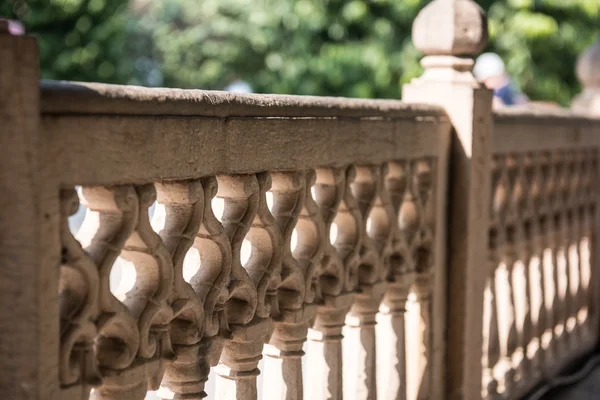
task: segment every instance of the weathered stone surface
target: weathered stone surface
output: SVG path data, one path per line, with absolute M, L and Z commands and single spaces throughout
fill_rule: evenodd
M 473 0 L 435 0 L 422 9 L 413 23 L 412 38 L 415 47 L 425 55 L 473 56 L 478 54 L 486 47 L 488 38 L 487 17 L 484 11 Z

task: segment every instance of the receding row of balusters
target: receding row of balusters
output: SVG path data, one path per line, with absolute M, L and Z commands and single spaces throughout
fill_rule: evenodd
M 371 165 L 216 176 L 190 180 L 107 187 L 82 187 L 78 197 L 74 190 L 62 191 L 62 258 L 59 289 L 61 322 L 60 381 L 66 397 L 104 399 L 143 399 L 148 390 L 158 390 L 161 398 L 202 399 L 211 366 L 217 367 L 216 396 L 222 399 L 256 399 L 259 361 L 266 353 L 264 372 L 270 386 L 263 399 L 340 399 L 345 391 L 357 398 L 406 398 L 404 310 L 409 292 L 414 289 L 422 313 L 420 359 L 419 398 L 427 398 L 429 389 L 430 313 L 434 255 L 432 250 L 435 230 L 434 159 L 418 159 Z M 110 273 L 116 261 L 132 264 L 129 290 L 119 296 L 110 291 Z M 89 209 L 76 239 L 69 230 L 68 217 L 78 209 L 79 199 Z M 303 343 L 308 339 L 309 383 L 302 382 Z M 345 326 L 347 347 L 342 356 L 342 330 Z M 377 361 L 376 343 L 387 350 Z M 152 222 L 147 210 L 157 200 Z M 375 335 L 376 315 L 383 324 Z
M 535 154 L 503 155 L 495 157 L 493 164 L 491 222 L 489 233 L 489 276 L 486 288 L 484 310 L 483 397 L 487 399 L 512 399 L 523 395 L 545 376 L 550 376 L 567 361 L 587 350 L 594 340 L 590 335 L 591 319 L 594 313 L 590 291 L 591 277 L 591 243 L 595 240 L 596 198 L 594 181 L 597 176 L 597 152 L 589 150 Z

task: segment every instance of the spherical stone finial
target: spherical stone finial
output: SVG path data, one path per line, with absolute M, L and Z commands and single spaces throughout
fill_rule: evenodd
M 576 66 L 576 75 L 584 88 L 600 88 L 600 40 L 597 40 L 592 46 L 585 50 L 583 54 L 578 58 Z
M 478 54 L 486 47 L 488 39 L 487 17 L 484 11 L 473 0 L 435 0 L 422 9 L 414 21 L 412 29 L 412 39 L 416 48 L 426 55 L 474 56 Z

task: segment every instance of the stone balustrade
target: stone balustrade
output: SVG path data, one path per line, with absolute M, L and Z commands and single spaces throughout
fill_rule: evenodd
M 0 391 L 9 399 L 142 400 L 151 393 L 161 399 L 384 399 L 519 399 L 597 346 L 598 330 L 598 163 L 600 120 L 593 118 L 592 85 L 573 111 L 521 109 L 492 111 L 492 94 L 472 77 L 473 58 L 487 45 L 486 15 L 471 0 L 435 0 L 425 7 L 414 24 L 414 43 L 424 54 L 424 75 L 403 87 L 403 101 L 241 94 L 197 90 L 157 89 L 89 83 L 39 81 L 35 39 L 0 34 L 0 188 L 2 192 L 0 212 L 0 318 Z M 594 76 L 589 67 L 580 67 L 582 77 Z M 581 63 L 595 61 L 594 50 Z M 73 215 L 86 214 L 77 224 Z
M 388 324 L 403 318 L 407 299 L 413 284 L 424 316 L 420 363 L 425 366 L 432 344 L 429 333 L 432 329 L 431 302 L 444 302 L 433 289 L 436 274 L 444 265 L 434 251 L 446 238 L 435 230 L 435 219 L 444 214 L 444 197 L 437 192 L 446 185 L 447 159 L 451 125 L 442 110 L 433 106 L 414 106 L 397 102 L 269 96 L 244 96 L 219 93 L 60 83 L 41 83 L 41 122 L 47 159 L 58 164 L 61 210 L 60 217 L 61 257 L 58 289 L 60 310 L 59 389 L 63 398 L 79 398 L 92 388 L 92 399 L 143 399 L 148 390 L 159 390 L 160 398 L 202 398 L 211 365 L 216 373 L 215 398 L 256 399 L 258 362 L 265 353 L 266 398 L 302 399 L 305 385 L 310 398 L 342 398 L 343 393 L 367 399 L 377 391 L 377 368 L 387 375 L 405 354 L 404 343 L 395 343 L 395 331 L 376 333 L 376 319 L 381 303 L 389 304 Z M 67 221 L 82 202 L 89 210 L 74 237 Z M 406 378 L 397 376 L 379 398 L 396 398 L 406 387 Z M 396 355 L 377 362 L 376 342 L 393 343 Z M 111 285 L 111 269 L 118 261 L 123 274 L 117 289 Z M 308 379 L 304 386 L 302 366 L 303 344 L 308 340 Z M 114 101 L 123 103 L 120 114 L 111 111 Z M 152 221 L 147 215 L 156 200 Z

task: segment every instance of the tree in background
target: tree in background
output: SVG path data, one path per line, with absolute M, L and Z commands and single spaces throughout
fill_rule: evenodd
M 411 24 L 421 6 L 418 0 L 207 0 L 155 0 L 145 2 L 136 12 L 140 26 L 152 37 L 165 85 L 171 86 L 219 89 L 236 79 L 242 79 L 250 83 L 257 92 L 265 92 L 363 97 L 398 98 L 400 91 L 400 84 L 419 73 L 418 54 L 410 42 Z
M 173 86 L 218 89 L 235 79 L 248 81 L 258 92 L 265 92 L 387 98 L 399 98 L 401 85 L 422 72 L 418 62 L 420 56 L 412 45 L 410 38 L 411 25 L 418 12 L 429 0 L 235 0 L 144 0 L 145 6 L 138 9 L 137 18 L 147 35 L 153 36 L 154 56 L 158 59 L 165 86 Z M 532 100 L 556 101 L 566 106 L 580 89 L 573 72 L 577 56 L 596 39 L 600 28 L 600 0 L 478 0 L 479 4 L 488 12 L 491 41 L 487 50 L 499 53 L 506 62 L 508 71 Z
M 600 36 L 600 0 L 505 0 L 501 1 L 483 0 L 478 2 L 488 11 L 490 38 L 489 51 L 497 52 L 504 59 L 508 71 L 525 93 L 533 100 L 555 101 L 565 106 L 569 105 L 571 98 L 580 91 L 580 86 L 575 76 L 575 65 L 577 57 Z
M 26 32 L 37 35 L 39 43 L 42 78 L 119 83 L 127 83 L 135 76 L 132 60 L 126 56 L 125 46 L 128 36 L 128 0 L 3 0 L 0 4 L 0 16 L 20 20 L 25 26 Z
M 39 35 L 44 76 L 56 79 L 72 79 L 192 88 L 221 89 L 236 79 L 247 81 L 258 92 L 389 98 L 398 98 L 402 84 L 421 74 L 419 55 L 412 45 L 410 35 L 412 23 L 418 11 L 430 0 L 131 0 L 129 9 L 124 8 L 125 0 L 5 0 L 12 4 L 0 8 L 0 12 L 8 16 L 6 9 L 24 21 L 28 30 Z M 576 57 L 597 38 L 600 27 L 600 0 L 477 0 L 488 13 L 491 40 L 487 50 L 499 53 L 506 62 L 508 71 L 529 97 L 534 100 L 558 101 L 565 106 L 579 89 L 574 73 Z

